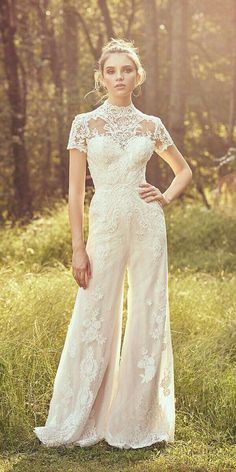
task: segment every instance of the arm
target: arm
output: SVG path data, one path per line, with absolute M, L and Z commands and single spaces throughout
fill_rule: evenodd
M 73 251 L 77 251 L 85 248 L 83 237 L 83 230 L 84 208 L 85 189 L 86 169 L 86 157 L 85 153 L 79 150 L 74 148 L 69 151 L 70 155 L 69 168 L 69 219 L 71 228 L 72 240 L 72 247 Z
M 86 124 L 80 115 L 77 115 L 72 122 L 67 149 L 69 149 L 69 156 L 70 160 L 69 165 L 69 216 L 72 238 L 72 250 L 73 248 L 72 263 L 73 275 L 78 285 L 87 288 L 88 280 L 91 276 L 91 267 L 89 258 L 85 246 L 83 238 L 84 203 L 85 193 L 86 165 L 87 152 L 86 139 Z
M 175 144 L 172 144 L 167 147 L 167 149 L 161 152 L 157 151 L 161 158 L 165 160 L 170 166 L 174 172 L 175 176 L 170 185 L 162 195 L 163 195 L 165 199 L 167 204 L 174 200 L 178 196 L 183 193 L 184 189 L 185 189 L 192 179 L 192 171 L 187 162 L 183 156 L 177 148 Z
M 86 163 L 86 153 L 76 149 L 70 149 L 69 178 L 69 215 L 72 237 L 72 250 L 73 248 L 72 263 L 73 275 L 78 285 L 86 289 L 88 284 L 88 279 L 91 278 L 91 267 L 89 258 L 85 246 L 83 238 L 84 201 L 85 193 Z
M 156 127 L 154 132 L 155 146 L 155 150 L 160 156 L 163 159 L 170 165 L 175 175 L 173 180 L 167 190 L 163 193 L 157 188 L 148 183 L 144 183 L 140 184 L 140 196 L 148 202 L 153 200 L 157 200 L 159 204 L 163 207 L 171 202 L 175 198 L 182 193 L 191 180 L 192 178 L 192 172 L 187 162 L 176 146 L 172 138 L 160 118 L 155 118 Z

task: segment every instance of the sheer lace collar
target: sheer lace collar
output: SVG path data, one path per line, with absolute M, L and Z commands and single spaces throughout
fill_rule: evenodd
M 112 104 L 106 99 L 103 104 L 99 107 L 100 109 L 101 110 L 118 117 L 119 116 L 124 116 L 128 114 L 130 114 L 137 111 L 136 107 L 134 106 L 133 102 L 126 106 L 120 106 Z

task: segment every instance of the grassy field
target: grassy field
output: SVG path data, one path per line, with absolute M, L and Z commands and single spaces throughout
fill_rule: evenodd
M 43 424 L 46 417 L 54 378 L 77 291 L 77 287 L 71 274 L 71 240 L 69 228 L 67 206 L 62 202 L 52 214 L 45 214 L 24 228 L 5 229 L 1 231 L 0 248 L 1 271 L 0 358 L 1 403 L 0 410 L 0 472 L 13 471 L 21 472 L 128 471 L 187 471 L 236 471 L 235 446 L 236 423 L 235 419 L 236 403 L 235 399 L 236 357 L 235 311 L 236 307 L 235 275 L 236 257 L 234 249 L 236 240 L 236 218 L 232 215 L 227 215 L 221 210 L 207 210 L 201 204 L 190 205 L 173 204 L 165 209 L 168 237 L 168 246 L 170 313 L 175 366 L 176 424 L 175 444 L 167 445 L 163 443 L 138 450 L 119 450 L 103 442 L 89 448 L 69 447 L 47 448 L 40 443 L 32 431 L 34 426 Z M 125 327 L 127 302 L 125 293 L 123 330 Z M 85 226 L 85 238 L 88 232 L 86 211 Z

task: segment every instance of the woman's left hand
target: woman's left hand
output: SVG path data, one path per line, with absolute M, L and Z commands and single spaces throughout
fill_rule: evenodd
M 167 203 L 166 199 L 165 198 L 159 189 L 152 185 L 146 182 L 144 183 L 139 184 L 139 191 L 140 197 L 144 199 L 146 202 L 150 202 L 155 200 L 159 201 L 158 202 L 162 207 L 163 208 Z

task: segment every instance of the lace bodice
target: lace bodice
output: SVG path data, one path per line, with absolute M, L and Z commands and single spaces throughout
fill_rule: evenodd
M 88 165 L 95 187 L 96 188 L 105 184 L 109 184 L 113 185 L 117 183 L 130 184 L 138 185 L 145 177 L 145 168 L 154 151 L 161 152 L 165 150 L 169 145 L 173 144 L 172 138 L 159 117 L 145 114 L 135 107 L 132 102 L 126 106 L 113 105 L 106 99 L 104 103 L 96 109 L 89 112 L 76 115 L 72 123 L 68 142 L 67 149 L 71 149 L 75 148 L 83 152 L 88 161 Z

